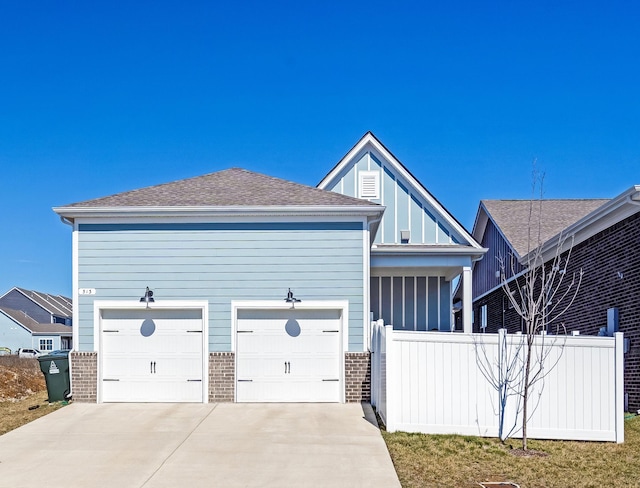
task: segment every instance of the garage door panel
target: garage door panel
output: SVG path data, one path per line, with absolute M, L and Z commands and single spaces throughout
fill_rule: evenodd
M 102 402 L 182 402 L 186 401 L 201 402 L 205 397 L 203 386 L 204 367 L 203 362 L 203 323 L 201 310 L 186 310 L 147 309 L 141 310 L 102 310 L 101 331 L 101 370 Z
M 341 379 L 342 365 L 341 340 L 342 321 L 340 310 L 242 310 L 238 310 L 236 352 L 237 356 L 237 382 L 236 401 L 257 402 L 340 402 L 342 397 L 342 383 Z

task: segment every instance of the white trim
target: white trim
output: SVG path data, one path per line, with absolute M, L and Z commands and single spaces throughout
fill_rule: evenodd
M 371 294 L 370 285 L 370 250 L 371 246 L 370 241 L 370 231 L 368 225 L 363 233 L 363 305 L 363 338 L 362 351 L 369 351 L 371 344 L 370 321 L 370 306 L 371 302 L 370 298 Z M 347 351 L 349 348 L 348 341 L 347 343 Z
M 403 166 L 380 142 L 371 132 L 367 132 L 353 148 L 349 151 L 323 180 L 318 184 L 318 188 L 324 189 L 343 171 L 344 167 L 351 163 L 356 155 L 363 150 L 369 145 L 385 159 L 414 190 L 419 195 L 454 229 L 460 237 L 473 247 L 480 248 L 480 246 L 466 229 L 459 224 L 439 202 L 424 189 L 424 188 Z
M 78 224 L 73 223 L 72 240 L 72 295 L 73 299 L 72 316 L 72 350 L 77 351 L 79 350 L 79 328 L 80 316 L 79 312 L 80 308 L 79 293 L 79 240 Z
M 340 349 L 339 353 L 340 363 L 340 402 L 345 403 L 346 399 L 345 384 L 345 353 L 348 352 L 349 338 L 349 304 L 348 300 L 305 300 L 296 304 L 295 308 L 299 310 L 341 310 L 341 319 L 340 323 L 341 331 Z M 291 308 L 289 304 L 280 300 L 231 300 L 231 311 L 232 327 L 231 350 L 234 354 L 234 370 L 237 371 L 237 364 L 238 358 L 236 341 L 238 328 L 238 310 L 287 310 Z M 234 402 L 237 401 L 237 388 L 234 388 Z M 235 378 L 234 385 L 238 384 Z
M 202 403 L 208 403 L 209 379 L 208 365 L 209 327 L 209 302 L 205 300 L 161 300 L 149 305 L 149 309 L 172 310 L 201 310 L 202 322 Z M 97 366 L 97 388 L 96 403 L 102 403 L 102 354 L 100 341 L 101 313 L 104 310 L 143 310 L 147 309 L 147 304 L 138 301 L 124 300 L 95 300 L 93 303 L 94 331 L 93 329 L 94 341 L 94 351 L 98 353 Z
M 382 209 L 376 205 L 328 206 L 295 206 L 279 206 L 257 207 L 244 206 L 238 207 L 230 206 L 174 207 L 161 206 L 133 207 L 54 207 L 53 211 L 62 216 L 73 219 L 83 217 L 113 217 L 121 220 L 125 218 L 148 218 L 152 216 L 165 217 L 178 217 L 182 218 L 186 216 L 208 218 L 214 217 L 218 218 L 227 217 L 233 218 L 242 217 L 265 217 L 272 218 L 276 216 L 316 216 L 321 217 L 347 215 L 360 215 L 375 216 L 381 213 Z
M 376 200 L 380 199 L 380 171 L 363 170 L 359 170 L 357 173 L 357 193 L 355 193 L 358 197 L 358 198 L 370 200 Z M 367 178 L 372 178 L 373 189 L 374 191 L 369 194 L 365 194 L 364 187 L 365 187 L 364 183 Z
M 396 176 L 394 187 L 394 234 L 392 242 L 395 243 L 399 243 L 398 234 L 398 190 L 399 182 Z

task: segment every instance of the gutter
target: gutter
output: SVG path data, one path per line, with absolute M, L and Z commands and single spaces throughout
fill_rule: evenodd
M 249 216 L 272 216 L 276 215 L 291 216 L 313 216 L 330 215 L 379 217 L 384 210 L 384 206 L 369 206 L 261 206 L 257 207 L 241 206 L 197 206 L 181 207 L 177 206 L 121 207 L 54 207 L 53 211 L 60 215 L 64 223 L 79 217 L 120 217 L 181 216 L 190 215 L 197 216 L 236 217 L 240 215 Z

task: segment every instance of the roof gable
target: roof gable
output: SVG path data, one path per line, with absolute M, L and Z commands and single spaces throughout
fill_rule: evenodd
M 60 209 L 91 208 L 153 207 L 269 207 L 292 206 L 310 207 L 317 206 L 375 206 L 374 203 L 345 196 L 239 168 L 229 169 L 192 178 L 185 179 L 67 205 Z
M 379 244 L 463 244 L 480 250 L 479 245 L 468 232 L 381 142 L 371 132 L 367 132 L 345 156 L 333 168 L 318 185 L 319 188 L 355 197 L 365 198 L 368 194 L 370 201 L 384 205 L 386 209 L 375 242 Z M 376 179 L 379 186 L 376 191 L 371 189 L 376 183 Z M 408 241 L 402 238 L 408 236 Z

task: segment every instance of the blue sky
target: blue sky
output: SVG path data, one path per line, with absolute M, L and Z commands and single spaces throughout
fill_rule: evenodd
M 315 185 L 368 129 L 372 131 L 470 231 L 480 198 L 529 198 L 533 159 L 545 174 L 545 198 L 612 198 L 640 180 L 640 36 L 637 26 L 640 10 L 633 2 L 406 2 L 271 1 L 267 2 L 34 2 L 26 0 L 0 5 L 0 204 L 4 212 L 4 235 L 0 242 L 0 294 L 14 285 L 71 296 L 71 230 L 51 211 L 52 207 L 237 166 L 311 185 Z

